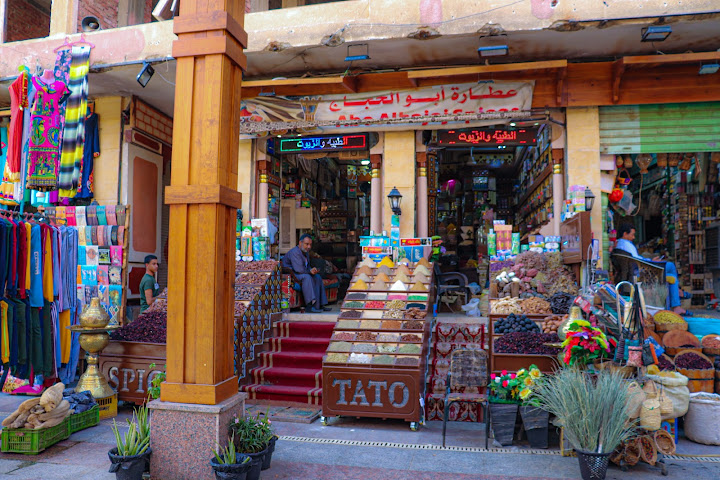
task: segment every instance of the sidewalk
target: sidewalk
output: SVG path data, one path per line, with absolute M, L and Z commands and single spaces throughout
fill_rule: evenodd
M 558 451 L 536 451 L 532 454 L 517 448 L 484 450 L 483 424 L 449 422 L 447 432 L 447 449 L 442 449 L 442 422 L 430 422 L 417 432 L 411 432 L 405 422 L 388 420 L 333 418 L 328 426 L 322 426 L 319 421 L 309 424 L 274 421 L 273 426 L 281 438 L 277 443 L 270 470 L 263 472 L 261 479 L 270 480 L 374 480 L 497 480 L 504 479 L 535 480 L 580 478 L 577 458 L 560 456 Z M 116 475 L 108 473 L 109 463 L 107 451 L 115 445 L 110 428 L 113 420 L 103 420 L 98 426 L 75 433 L 68 439 L 35 456 L 0 454 L 0 479 L 25 480 L 114 480 Z M 674 459 L 668 460 L 669 479 L 715 480 L 720 478 L 720 458 L 710 458 L 703 462 Z M 660 469 L 640 464 L 627 472 L 611 467 L 607 479 L 626 479 L 661 478 Z M 720 447 L 709 447 L 682 441 L 677 452 L 697 455 L 720 454 Z M 20 403 L 28 398 L 0 394 L 0 417 L 4 418 Z M 124 423 L 131 410 L 122 407 L 117 422 Z

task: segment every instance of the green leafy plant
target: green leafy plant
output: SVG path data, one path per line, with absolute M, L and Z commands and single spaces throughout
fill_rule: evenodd
M 538 387 L 538 383 L 544 376 L 537 366 L 533 364 L 527 369 L 522 369 L 517 372 L 517 377 L 520 382 L 520 387 L 519 398 L 524 405 L 534 406 L 539 407 L 539 401 L 536 392 Z
M 492 374 L 491 373 L 489 386 L 490 394 L 489 399 L 491 403 L 504 403 L 508 404 L 516 403 L 520 403 L 519 396 L 521 382 L 516 373 L 510 373 L 506 370 L 503 370 L 500 375 Z
M 231 435 L 228 441 L 228 444 L 224 447 L 220 447 L 219 450 L 212 449 L 215 458 L 219 464 L 244 464 L 250 461 L 250 457 L 246 456 L 242 456 L 244 457 L 241 462 L 238 462 L 238 453 L 235 446 L 234 435 Z
M 119 428 L 115 420 L 113 420 L 112 430 L 115 436 L 119 456 L 129 456 L 138 455 L 144 453 L 149 446 L 150 433 L 149 410 L 145 405 L 133 410 L 133 415 L 131 419 L 127 419 L 128 431 L 123 438 L 120 433 Z
M 234 439 L 235 446 L 239 452 L 246 453 L 257 453 L 263 451 L 268 445 L 273 435 L 271 423 L 267 415 L 258 414 L 256 417 L 250 416 L 243 418 L 237 417 L 231 421 L 230 427 L 230 431 Z
M 628 382 L 618 373 L 605 370 L 599 372 L 595 378 L 575 367 L 561 368 L 555 374 L 537 381 L 536 395 L 540 407 L 557 416 L 569 441 L 575 449 L 595 453 L 611 453 L 623 441 L 633 434 L 636 425 L 629 418 L 627 406 L 631 396 Z
M 141 454 L 145 452 L 149 446 L 149 436 L 144 436 L 141 434 L 137 424 L 129 422 L 129 428 L 124 437 L 120 433 L 117 423 L 113 420 L 112 430 L 115 436 L 118 453 L 119 456 L 132 456 Z
M 152 378 L 150 387 L 148 390 L 149 397 L 153 399 L 158 399 L 160 396 L 161 385 L 166 379 L 166 373 L 164 370 L 159 372 Z M 151 370 L 156 367 L 156 363 L 152 363 L 148 366 Z

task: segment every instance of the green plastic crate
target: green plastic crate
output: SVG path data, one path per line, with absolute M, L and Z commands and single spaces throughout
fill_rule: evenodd
M 8 453 L 37 454 L 56 443 L 65 439 L 69 438 L 69 423 L 67 417 L 63 422 L 53 427 L 36 430 L 32 429 L 13 429 L 3 428 L 1 435 L 1 452 Z
M 99 407 L 97 405 L 92 408 L 84 412 L 67 416 L 69 433 L 71 434 L 89 427 L 95 426 L 99 423 L 100 411 Z

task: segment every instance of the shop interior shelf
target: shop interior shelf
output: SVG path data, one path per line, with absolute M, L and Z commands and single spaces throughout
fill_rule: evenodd
M 559 366 L 559 362 L 556 357 L 545 355 L 521 354 L 499 353 L 493 352 L 491 359 L 491 371 L 498 372 L 505 370 L 512 372 L 523 368 L 527 368 L 532 364 L 536 365 L 543 373 L 553 373 Z

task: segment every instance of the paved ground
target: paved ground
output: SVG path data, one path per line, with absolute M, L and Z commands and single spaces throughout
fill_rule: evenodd
M 453 422 L 448 426 L 447 449 L 441 449 L 442 423 L 433 421 L 417 432 L 410 432 L 406 422 L 340 418 L 332 419 L 329 426 L 322 426 L 319 421 L 310 424 L 274 422 L 276 431 L 281 437 L 277 444 L 271 469 L 263 473 L 262 479 L 311 480 L 331 479 L 336 480 L 376 479 L 389 480 L 425 480 L 580 479 L 577 459 L 560 456 L 557 451 L 546 451 L 536 454 L 523 453 L 523 449 L 515 448 L 498 452 L 478 452 L 484 446 L 483 425 Z M 57 479 L 88 480 L 110 480 L 116 477 L 108 472 L 109 464 L 107 452 L 115 443 L 110 429 L 111 421 L 105 420 L 98 426 L 73 434 L 70 438 L 36 456 L 0 454 L 0 479 L 52 480 Z M 674 459 L 669 461 L 669 479 L 717 480 L 720 476 L 720 457 L 701 462 Z M 659 469 L 642 464 L 627 472 L 611 467 L 607 479 L 635 479 L 661 477 Z M 720 447 L 702 446 L 683 440 L 677 452 L 698 455 L 720 455 Z M 4 418 L 25 398 L 0 394 L 0 418 Z M 129 409 L 122 409 L 117 421 L 124 422 Z M 369 445 L 363 442 L 375 442 L 381 445 Z

